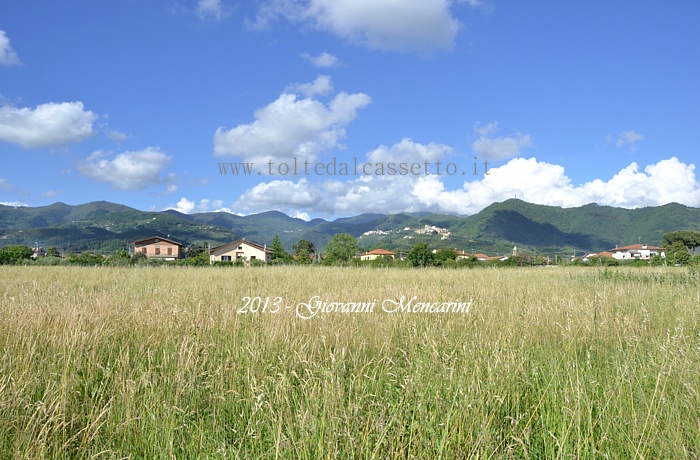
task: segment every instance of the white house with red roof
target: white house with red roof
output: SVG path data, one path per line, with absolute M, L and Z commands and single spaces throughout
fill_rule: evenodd
M 643 260 L 650 260 L 653 255 L 659 254 L 660 256 L 665 258 L 665 248 L 658 247 L 645 244 L 635 244 L 626 246 L 619 247 L 609 250 L 612 258 L 619 260 L 632 260 L 636 259 Z

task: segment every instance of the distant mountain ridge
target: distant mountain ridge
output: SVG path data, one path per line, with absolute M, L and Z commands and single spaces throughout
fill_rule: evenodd
M 426 241 L 433 247 L 446 247 L 473 252 L 492 254 L 509 253 L 515 245 L 523 250 L 547 254 L 563 254 L 601 251 L 628 244 L 641 242 L 658 246 L 664 233 L 682 229 L 700 230 L 700 210 L 675 203 L 654 207 L 627 209 L 589 204 L 574 209 L 532 204 L 514 198 L 502 202 L 494 203 L 472 216 L 420 213 L 379 214 L 369 213 L 327 221 L 319 218 L 309 221 L 291 217 L 277 211 L 241 216 L 220 212 L 185 214 L 172 210 L 158 212 L 142 211 L 120 204 L 98 201 L 74 206 L 59 202 L 44 207 L 14 207 L 0 205 L 0 245 L 17 244 L 55 246 L 65 251 L 95 251 L 107 253 L 127 247 L 129 242 L 139 238 L 157 235 L 168 236 L 188 244 L 206 241 L 212 244 L 224 243 L 242 237 L 264 244 L 270 244 L 275 235 L 279 235 L 288 251 L 301 239 L 311 240 L 321 250 L 335 233 L 349 233 L 358 238 L 359 245 L 367 250 L 379 247 L 396 251 L 407 251 L 416 243 Z M 436 234 L 417 234 L 414 230 L 433 225 L 451 233 L 448 237 Z M 370 230 L 382 230 L 381 234 L 362 235 Z

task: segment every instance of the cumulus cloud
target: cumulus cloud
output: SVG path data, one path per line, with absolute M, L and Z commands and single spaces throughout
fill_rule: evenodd
M 14 201 L 10 202 L 0 202 L 0 205 L 12 207 L 28 207 L 27 203 L 22 202 L 18 201 Z
M 392 0 L 269 0 L 260 7 L 256 25 L 263 28 L 280 15 L 292 21 L 308 24 L 320 30 L 325 31 L 349 41 L 374 49 L 397 51 L 410 51 L 425 52 L 451 49 L 460 26 L 450 10 L 452 0 L 415 0 L 408 2 Z M 467 3 L 471 6 L 480 6 L 480 2 L 471 0 Z
M 234 208 L 240 208 L 246 211 L 257 209 L 269 209 L 286 210 L 312 207 L 321 200 L 320 190 L 315 186 L 311 185 L 304 177 L 295 182 L 287 180 L 275 180 L 258 184 L 248 191 L 234 204 Z
M 593 202 L 600 204 L 626 208 L 654 206 L 677 202 L 696 207 L 700 206 L 700 185 L 695 174 L 695 166 L 686 164 L 674 157 L 646 166 L 642 171 L 637 163 L 631 164 L 606 181 L 598 179 L 578 185 L 572 183 L 563 166 L 540 161 L 533 158 L 514 158 L 502 166 L 490 169 L 488 174 L 477 180 L 466 182 L 459 188 L 449 189 L 444 176 L 431 175 L 403 176 L 364 176 L 343 180 L 332 179 L 313 183 L 303 178 L 297 181 L 279 180 L 259 184 L 244 193 L 234 205 L 248 212 L 276 209 L 291 215 L 298 212 L 329 216 L 350 215 L 365 212 L 383 212 L 388 213 L 425 211 L 454 213 L 468 215 L 476 213 L 492 203 L 515 197 L 533 203 L 571 208 Z
M 616 141 L 616 145 L 618 148 L 628 146 L 631 151 L 636 151 L 636 144 L 644 139 L 643 135 L 634 131 L 624 131 L 618 135 Z
M 425 205 L 439 208 L 444 211 L 472 214 L 479 211 L 493 202 L 516 197 L 533 203 L 565 207 L 579 206 L 592 202 L 600 204 L 626 208 L 663 205 L 672 202 L 677 202 L 692 206 L 700 206 L 700 186 L 694 174 L 695 165 L 686 165 L 674 157 L 648 166 L 640 173 L 638 164 L 632 163 L 606 182 L 598 178 L 578 186 L 573 185 L 562 166 L 539 161 L 534 158 L 517 158 L 500 167 L 491 169 L 482 180 L 465 183 L 461 190 L 445 190 L 443 183 L 436 177 L 419 178 L 415 196 Z
M 214 136 L 214 154 L 220 156 L 229 155 L 239 157 L 251 162 L 266 163 L 271 160 L 287 160 L 294 156 L 298 156 L 312 160 L 321 152 L 340 147 L 340 142 L 345 136 L 345 127 L 357 117 L 358 110 L 366 106 L 371 102 L 371 98 L 364 93 L 349 94 L 341 92 L 326 104 L 312 97 L 302 98 L 292 92 L 284 92 L 278 99 L 255 112 L 255 121 L 248 124 L 242 124 L 228 130 L 222 127 L 218 128 Z M 316 91 L 330 85 L 330 79 L 322 78 L 308 86 L 308 91 Z
M 367 154 L 367 160 L 371 163 L 400 163 L 402 162 L 411 163 L 415 162 L 420 163 L 427 161 L 432 163 L 438 160 L 442 160 L 448 152 L 452 150 L 450 147 L 442 144 L 431 143 L 427 145 L 415 142 L 408 138 L 404 138 L 399 142 L 390 147 L 381 146 L 372 151 Z
M 20 62 L 17 54 L 12 48 L 10 44 L 10 39 L 3 30 L 0 30 L 0 65 L 6 66 L 10 66 L 18 64 Z
M 100 182 L 107 182 L 114 188 L 124 190 L 133 190 L 142 189 L 152 185 L 171 181 L 175 178 L 171 175 L 162 176 L 163 170 L 170 164 L 171 158 L 157 148 L 147 147 L 146 149 L 137 151 L 128 151 L 118 154 L 112 158 L 110 154 L 100 151 L 96 151 L 85 160 L 78 164 L 79 171 L 84 175 Z
M 327 52 L 322 52 L 319 56 L 312 56 L 308 54 L 302 54 L 302 57 L 316 67 L 321 68 L 327 68 L 334 67 L 339 65 L 339 61 L 337 57 Z
M 330 76 L 324 75 L 319 75 L 313 82 L 293 85 L 287 90 L 290 91 L 303 94 L 308 97 L 312 97 L 318 95 L 326 95 L 332 93 L 333 87 Z
M 534 146 L 534 144 L 532 136 L 518 133 L 513 136 L 495 137 L 489 137 L 498 132 L 499 128 L 497 121 L 482 125 L 478 122 L 474 125 L 474 129 L 481 137 L 472 144 L 473 151 L 482 158 L 488 160 L 497 161 L 515 157 L 520 155 L 522 149 Z
M 112 140 L 116 142 L 121 142 L 125 141 L 128 137 L 126 134 L 116 130 L 111 130 L 106 133 L 107 137 Z
M 313 183 L 303 177 L 296 181 L 286 180 L 275 180 L 259 184 L 245 192 L 234 204 L 235 208 L 250 212 L 272 209 L 294 215 L 298 212 L 312 211 L 323 215 L 352 214 L 370 211 L 391 213 L 420 211 L 425 209 L 410 192 L 416 177 L 406 174 L 355 176 L 349 180 L 340 180 L 336 177 L 346 178 L 354 173 L 354 161 L 352 165 L 348 167 L 349 173 L 344 176 L 339 175 L 329 180 Z M 364 162 L 371 166 L 366 169 L 374 174 L 382 164 L 386 172 L 388 163 L 420 164 L 422 169 L 425 161 L 432 163 L 443 160 L 451 151 L 450 147 L 438 143 L 421 144 L 408 139 L 404 139 L 390 146 L 381 146 L 369 152 L 366 156 L 366 162 L 359 161 L 360 171 Z M 431 165 L 431 173 L 435 171 Z
M 231 212 L 230 208 L 223 207 L 223 201 L 219 200 L 201 199 L 198 203 L 185 197 L 182 197 L 176 204 L 167 206 L 164 210 L 169 210 L 171 209 L 186 214 L 209 212 Z
M 486 137 L 494 134 L 499 131 L 499 126 L 498 122 L 492 122 L 485 124 L 487 125 L 482 125 L 481 122 L 476 122 L 473 127 L 473 130 L 482 137 Z
M 221 0 L 198 0 L 196 11 L 200 18 L 203 19 L 212 18 L 217 20 L 221 20 L 225 18 L 230 15 L 230 11 L 222 5 Z
M 94 134 L 93 125 L 98 116 L 90 111 L 85 111 L 82 102 L 65 102 L 63 103 L 50 103 L 42 104 L 33 109 L 29 108 L 17 108 L 10 106 L 0 107 L 0 141 L 16 144 L 24 148 L 33 148 L 62 145 L 71 142 L 79 142 Z

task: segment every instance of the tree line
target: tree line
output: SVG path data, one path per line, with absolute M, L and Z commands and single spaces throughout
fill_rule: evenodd
M 294 264 L 305 265 L 315 263 L 327 265 L 337 265 L 359 263 L 356 258 L 359 248 L 356 238 L 346 232 L 334 235 L 325 248 L 325 252 L 322 256 L 311 241 L 303 239 L 293 245 L 291 253 L 286 251 L 279 235 L 275 235 L 270 247 L 272 251 L 271 264 Z M 426 242 L 413 245 L 404 260 L 395 260 L 390 257 L 381 257 L 373 261 L 362 263 L 379 266 L 400 265 L 415 267 L 444 266 L 472 266 L 480 263 L 474 256 L 459 259 L 456 251 L 449 249 L 432 250 Z M 661 243 L 666 250 L 666 259 L 652 258 L 652 265 L 686 265 L 692 263 L 700 263 L 700 255 L 696 255 L 696 251 L 700 244 L 700 232 L 691 230 L 680 230 L 664 234 Z M 36 263 L 47 265 L 72 264 L 79 265 L 97 265 L 101 264 L 118 265 L 155 264 L 164 261 L 149 259 L 142 253 L 131 255 L 125 250 L 117 251 L 114 255 L 107 258 L 101 255 L 87 253 L 70 255 L 63 259 L 56 247 L 50 247 L 45 256 L 37 259 Z M 29 263 L 34 253 L 33 249 L 25 245 L 8 245 L 0 248 L 0 264 L 14 264 Z M 209 255 L 207 242 L 189 246 L 186 251 L 186 259 L 167 263 L 179 265 L 209 265 Z M 548 262 L 543 256 L 519 255 L 500 261 L 499 265 L 543 265 Z M 606 265 L 613 264 L 618 261 L 597 261 Z M 244 261 L 232 263 L 242 265 Z M 261 260 L 255 263 L 262 264 Z

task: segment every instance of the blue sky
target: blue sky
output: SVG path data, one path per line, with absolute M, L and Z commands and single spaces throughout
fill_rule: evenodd
M 507 2 L 499 0 L 262 0 L 251 2 L 212 0 L 90 2 L 10 1 L 0 4 L 0 204 L 38 206 L 60 201 L 74 205 L 103 199 L 145 210 L 177 209 L 186 213 L 222 210 L 243 215 L 275 209 L 300 218 L 331 218 L 369 212 L 430 211 L 470 215 L 495 202 L 514 197 L 537 203 L 569 207 L 590 203 L 631 208 L 677 202 L 700 208 L 697 162 L 700 127 L 700 1 Z M 251 174 L 222 175 L 220 163 L 252 163 Z M 297 159 L 297 176 L 280 168 Z

